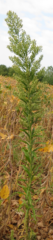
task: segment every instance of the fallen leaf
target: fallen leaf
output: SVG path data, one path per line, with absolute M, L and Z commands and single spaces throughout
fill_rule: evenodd
M 39 151 L 44 152 L 53 152 L 53 144 L 50 144 L 44 147 L 45 148 L 40 148 Z
M 4 101 L 4 104 L 7 105 L 7 102 Z
M 49 233 L 49 234 L 53 235 L 53 229 L 50 228 Z
M 50 172 L 53 173 L 53 167 L 51 167 Z
M 48 148 L 48 152 L 53 152 L 53 144 L 50 144 Z
M 0 137 L 1 135 L 2 139 L 4 139 L 8 136 L 0 132 Z
M 40 240 L 41 240 L 41 236 L 37 236 L 37 239 Z
M 9 228 L 14 229 L 14 226 L 11 224 L 9 224 L 8 227 L 11 227 Z
M 43 228 L 44 226 L 42 221 L 40 222 L 38 222 L 38 226 L 39 228 Z
M 3 199 L 7 199 L 9 196 L 9 189 L 7 185 L 4 185 L 0 192 L 0 197 Z
M 14 134 L 10 135 L 7 139 L 13 139 L 14 138 Z
M 38 198 L 37 194 L 36 196 L 35 194 L 33 197 L 34 200 L 37 200 Z
M 22 204 L 22 199 L 21 198 L 18 200 L 20 205 Z
M 42 190 L 41 188 L 40 197 L 45 193 L 46 189 L 43 188 Z

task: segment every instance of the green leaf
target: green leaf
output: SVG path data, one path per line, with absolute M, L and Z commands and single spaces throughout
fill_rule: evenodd
M 23 189 L 26 194 L 28 193 L 28 185 L 26 183 L 26 187 L 23 185 L 18 183 L 19 186 Z
M 31 173 L 29 169 L 25 166 L 23 166 L 23 168 L 30 178 L 31 174 Z
M 22 148 L 25 155 L 27 161 L 30 163 L 30 159 L 28 151 L 26 148 Z

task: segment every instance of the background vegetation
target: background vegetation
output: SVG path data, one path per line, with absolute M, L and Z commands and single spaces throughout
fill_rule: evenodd
M 36 75 L 39 81 L 42 82 L 50 84 L 48 85 L 53 85 L 53 67 L 51 66 L 49 66 L 46 70 L 45 67 L 39 70 Z M 8 67 L 4 65 L 0 65 L 0 75 L 5 76 L 14 77 L 15 73 L 15 71 L 13 67 Z
M 13 68 L 12 67 L 8 67 L 4 65 L 0 65 L 0 75 L 4 76 L 8 76 L 13 77 L 13 75 L 15 72 Z

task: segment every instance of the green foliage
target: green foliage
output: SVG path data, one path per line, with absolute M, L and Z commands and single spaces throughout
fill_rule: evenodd
M 8 76 L 12 77 L 15 72 L 13 68 L 11 67 L 9 67 L 8 70 Z
M 14 69 L 12 68 L 14 67 L 7 67 L 4 65 L 0 65 L 0 75 L 4 76 L 8 76 L 12 77 L 15 73 Z
M 4 65 L 0 65 L 0 75 L 4 76 L 8 75 L 8 71 L 6 66 Z
M 42 49 L 41 47 L 36 45 L 36 41 L 34 39 L 32 42 L 30 36 L 26 34 L 22 27 L 22 22 L 18 16 L 17 17 L 16 13 L 9 11 L 7 14 L 7 16 L 6 21 L 9 28 L 9 30 L 8 32 L 10 36 L 9 38 L 10 42 L 10 44 L 8 47 L 10 50 L 11 51 L 15 53 L 14 57 L 10 57 L 10 58 L 14 64 L 14 68 L 16 73 L 18 83 L 18 87 L 19 91 L 18 91 L 21 104 L 22 108 L 21 118 L 20 120 L 23 126 L 22 130 L 23 134 L 23 138 L 25 138 L 25 147 L 22 149 L 24 153 L 24 157 L 23 160 L 22 165 L 21 165 L 24 170 L 25 174 L 24 175 L 24 180 L 21 176 L 19 179 L 21 183 L 20 185 L 24 195 L 25 193 L 25 198 L 21 206 L 22 208 L 24 205 L 25 219 L 26 235 L 26 239 L 30 239 L 29 222 L 30 211 L 32 211 L 31 215 L 32 219 L 33 219 L 33 217 L 36 222 L 36 218 L 34 206 L 32 198 L 34 192 L 32 188 L 32 183 L 34 175 L 34 167 L 36 172 L 37 171 L 37 167 L 36 162 L 37 164 L 36 152 L 37 148 L 33 147 L 35 146 L 35 141 L 37 141 L 37 136 L 39 136 L 39 131 L 38 133 L 36 129 L 35 131 L 34 125 L 40 119 L 41 115 L 41 104 L 40 97 L 41 95 L 40 84 L 38 84 L 38 81 L 36 75 L 37 72 L 40 67 L 40 63 L 42 59 L 42 54 L 37 61 L 35 58 L 36 56 Z M 23 180 L 23 184 L 22 183 Z
M 41 50 L 42 52 L 42 47 L 38 46 L 36 46 L 36 42 L 35 40 L 31 41 L 30 36 L 26 34 L 27 33 L 23 30 L 22 25 L 22 19 L 21 21 L 19 17 L 18 17 L 16 13 L 9 11 L 7 14 L 7 18 L 5 20 L 9 28 L 8 34 L 9 32 L 9 37 L 10 45 L 7 46 L 11 52 L 14 52 L 14 57 L 10 57 L 10 58 L 12 61 L 14 65 L 14 68 L 16 72 L 16 74 L 18 74 L 19 79 L 22 76 L 24 80 L 26 77 L 26 70 L 28 75 L 29 75 L 29 70 L 30 72 L 30 78 L 33 79 L 36 73 L 40 66 L 40 62 L 41 62 L 43 56 L 41 55 L 39 59 L 36 61 L 35 62 L 35 57 Z
M 39 72 L 38 70 L 37 77 L 40 82 L 43 82 L 45 74 L 45 68 L 42 68 Z
M 46 69 L 44 77 L 44 81 L 47 81 L 48 84 L 53 85 L 53 67 L 51 66 L 50 66 Z
M 37 73 L 37 77 L 39 81 L 50 84 L 51 85 L 53 85 L 53 67 L 51 66 L 50 65 L 47 69 L 43 68 L 39 71 Z

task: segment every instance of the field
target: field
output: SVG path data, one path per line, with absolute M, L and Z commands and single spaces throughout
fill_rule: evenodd
M 24 176 L 24 170 L 22 169 L 22 165 L 24 157 L 24 154 L 21 149 L 24 144 L 22 140 L 21 129 L 22 127 L 20 123 L 21 112 L 20 101 L 18 97 L 18 90 L 17 81 L 14 79 L 0 76 L 0 167 L 1 171 L 0 176 L 0 206 L 1 210 L 0 215 L 0 232 L 1 240 L 11 239 L 10 240 L 16 239 L 17 240 L 21 239 L 25 239 L 25 231 L 24 214 L 22 210 L 21 209 L 20 213 L 18 209 L 22 202 L 25 197 L 22 193 L 21 189 L 19 185 L 19 176 Z M 34 175 L 33 183 L 33 189 L 35 189 L 35 194 L 33 197 L 34 205 L 36 213 L 36 218 L 37 220 L 35 225 L 35 222 L 31 220 L 31 215 L 30 217 L 31 239 L 44 240 L 44 239 L 48 240 L 52 240 L 53 238 L 53 86 L 49 85 L 45 85 L 43 84 L 41 85 L 42 93 L 42 108 L 44 112 L 44 116 L 40 119 L 40 123 L 36 122 L 38 123 L 33 127 L 37 128 L 37 132 L 40 127 L 44 129 L 41 133 L 39 139 L 37 139 L 38 145 L 35 141 L 35 146 L 39 148 L 39 150 L 37 150 L 37 156 L 39 157 L 39 161 L 37 163 L 37 167 L 39 166 L 38 170 L 37 175 Z M 36 237 L 32 237 L 33 233 L 33 231 Z

